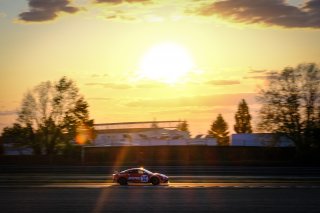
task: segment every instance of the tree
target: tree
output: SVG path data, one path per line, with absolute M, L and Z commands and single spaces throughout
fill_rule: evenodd
M 277 73 L 273 73 L 269 76 L 266 88 L 261 90 L 258 99 L 262 105 L 259 114 L 260 118 L 259 127 L 262 130 L 271 132 L 284 134 L 295 142 L 297 152 L 307 152 L 312 149 L 316 148 L 320 148 L 320 93 L 320 71 L 318 65 L 310 63 L 312 64 L 299 64 L 296 68 L 288 67 Z
M 190 136 L 189 125 L 186 120 L 183 121 L 178 123 L 177 128 L 177 130 L 183 131 L 188 133 L 189 137 Z
M 154 119 L 155 120 L 151 123 L 150 128 L 159 128 L 158 122 Z
M 30 125 L 26 125 L 24 128 L 21 124 L 17 123 L 14 123 L 13 127 L 5 127 L 1 136 L 1 142 L 4 143 L 9 143 L 13 145 L 13 147 L 18 148 L 32 148 L 34 154 L 36 155 L 40 155 L 41 153 L 41 146 L 34 131 Z
M 41 83 L 32 90 L 27 92 L 22 101 L 21 107 L 18 113 L 17 123 L 15 123 L 13 127 L 5 129 L 1 137 L 12 138 L 19 141 L 21 137 L 26 139 L 21 141 L 21 144 L 32 148 L 35 154 L 39 154 L 52 155 L 64 153 L 68 148 L 72 147 L 72 142 L 84 143 L 92 139 L 93 125 L 93 120 L 89 119 L 88 105 L 81 94 L 80 96 L 78 89 L 73 81 L 63 76 L 58 82 L 53 83 L 49 81 Z
M 0 156 L 4 154 L 4 147 L 3 143 L 1 139 L 1 136 L 0 139 Z
M 223 118 L 221 114 L 219 114 L 216 119 L 212 124 L 210 129 L 208 132 L 209 136 L 211 136 L 217 139 L 217 142 L 219 146 L 224 146 L 229 145 L 229 135 L 228 137 L 229 132 L 227 131 L 228 129 L 228 125 Z
M 252 133 L 251 120 L 251 116 L 249 112 L 249 108 L 245 100 L 243 98 L 242 100 L 238 105 L 238 109 L 235 115 L 235 122 L 234 129 L 236 133 Z

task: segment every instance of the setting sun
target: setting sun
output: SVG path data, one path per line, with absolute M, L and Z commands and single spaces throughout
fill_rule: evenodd
M 140 63 L 139 70 L 139 75 L 143 78 L 170 83 L 175 83 L 185 76 L 194 68 L 194 63 L 192 58 L 187 49 L 175 43 L 162 43 L 154 46 L 146 52 L 142 59 Z
M 230 133 L 234 132 L 236 106 L 244 98 L 253 109 L 252 118 L 258 117 L 260 105 L 256 98 L 260 87 L 265 85 L 270 73 L 279 71 L 286 67 L 293 67 L 301 63 L 320 63 L 320 11 L 316 0 L 293 0 L 255 1 L 217 0 L 183 0 L 179 1 L 161 0 L 18 0 L 0 0 L 0 71 L 1 75 L 0 98 L 0 133 L 7 127 L 12 126 L 19 117 L 17 113 L 21 106 L 21 100 L 27 91 L 42 82 L 58 80 L 63 76 L 73 80 L 79 86 L 79 91 L 88 102 L 91 116 L 95 123 L 116 122 L 130 122 L 156 120 L 186 120 L 190 125 L 190 131 L 193 136 L 207 133 L 213 118 L 221 113 L 228 123 Z M 80 144 L 86 141 L 85 134 L 79 134 L 76 141 Z

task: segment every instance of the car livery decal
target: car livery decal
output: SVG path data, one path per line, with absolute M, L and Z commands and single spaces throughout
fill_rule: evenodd
M 148 182 L 148 178 L 149 180 L 148 175 L 142 175 L 140 179 L 142 183 L 143 182 Z
M 129 177 L 128 180 L 140 180 L 140 177 Z

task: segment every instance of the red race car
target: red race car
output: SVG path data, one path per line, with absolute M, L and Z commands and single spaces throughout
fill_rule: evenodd
M 113 182 L 117 182 L 121 185 L 127 185 L 128 182 L 137 183 L 151 183 L 154 185 L 158 185 L 161 183 L 168 183 L 169 178 L 165 175 L 151 172 L 143 168 L 131 168 L 133 169 L 128 169 L 120 172 L 116 172 L 113 176 Z

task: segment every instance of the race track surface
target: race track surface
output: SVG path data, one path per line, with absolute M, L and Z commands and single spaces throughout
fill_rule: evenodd
M 228 187 L 224 188 L 206 187 L 165 187 L 159 186 L 155 187 L 151 186 L 110 186 L 108 187 L 91 188 L 73 187 L 53 187 L 5 188 L 0 188 L 0 204 L 1 212 L 108 212 L 250 212 L 254 213 L 259 212 L 288 212 L 293 213 L 298 212 L 305 213 L 320 212 L 319 200 L 320 196 L 320 190 L 317 188 L 234 188 Z
M 8 166 L 0 168 L 0 212 L 79 212 L 202 212 L 241 212 L 264 213 L 283 212 L 294 213 L 298 212 L 305 213 L 320 212 L 320 168 L 300 168 L 283 167 L 279 168 L 231 167 L 179 168 L 175 167 L 161 168 L 155 168 L 159 171 L 169 175 L 170 183 L 157 186 L 149 184 L 130 184 L 126 186 L 121 186 L 112 182 L 110 178 L 112 168 L 106 167 L 60 167 L 48 168 L 42 167 L 22 168 L 12 168 Z

